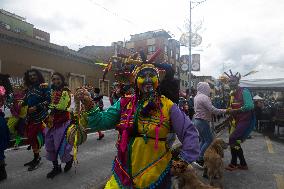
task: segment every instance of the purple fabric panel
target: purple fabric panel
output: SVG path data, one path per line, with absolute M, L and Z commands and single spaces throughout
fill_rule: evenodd
M 250 120 L 248 121 L 241 121 L 237 123 L 236 128 L 230 136 L 229 139 L 229 144 L 231 145 L 235 145 L 237 142 L 237 140 L 243 140 L 244 138 L 244 136 L 247 130 L 251 125 L 250 124 Z
M 174 131 L 177 135 L 178 139 L 181 141 L 182 145 L 182 149 L 180 153 L 180 157 L 184 160 L 190 163 L 198 159 L 199 155 L 199 142 L 198 133 L 196 128 L 191 121 L 188 116 L 187 116 L 182 112 L 180 110 L 176 104 L 174 104 L 171 109 L 170 112 L 170 118 L 172 126 Z
M 46 158 L 47 156 L 47 160 L 52 161 L 58 160 L 57 159 L 57 155 L 58 157 L 57 151 L 58 153 L 61 147 L 61 151 L 60 156 L 61 162 L 65 163 L 71 160 L 72 156 L 70 154 L 72 150 L 72 146 L 65 141 L 65 143 L 63 137 L 65 137 L 65 132 L 66 128 L 70 125 L 70 121 L 68 121 L 64 123 L 61 123 L 61 126 L 56 125 L 55 124 L 53 128 L 49 129 L 47 129 L 45 137 L 45 146 L 47 153 Z

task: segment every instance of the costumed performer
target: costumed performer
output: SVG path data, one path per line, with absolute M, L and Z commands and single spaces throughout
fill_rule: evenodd
M 28 166 L 28 171 L 32 171 L 36 169 L 39 165 L 41 160 L 40 154 L 40 150 L 44 143 L 44 131 L 45 125 L 44 121 L 48 115 L 48 106 L 50 103 L 50 89 L 46 83 L 44 83 L 45 81 L 41 72 L 35 69 L 31 69 L 26 71 L 24 75 L 24 83 L 27 88 L 27 92 L 26 96 L 24 100 L 24 104 L 28 107 L 26 120 L 27 128 L 27 133 L 28 141 L 31 146 L 33 150 L 34 156 L 33 160 L 29 162 L 24 164 L 24 166 Z
M 167 144 L 167 134 L 172 130 L 176 133 L 182 144 L 182 148 L 179 156 L 182 162 L 186 164 L 195 161 L 198 157 L 199 153 L 198 134 L 196 129 L 192 123 L 184 113 L 180 111 L 177 105 L 167 98 L 159 93 L 158 89 L 160 72 L 153 64 L 143 64 L 136 67 L 132 73 L 132 80 L 135 86 L 135 94 L 130 97 L 123 97 L 112 106 L 105 111 L 101 112 L 98 107 L 95 107 L 90 96 L 83 95 L 76 93 L 76 99 L 81 101 L 85 106 L 87 111 L 84 113 L 86 122 L 90 126 L 95 130 L 108 129 L 115 127 L 119 132 L 120 137 L 117 143 L 118 153 L 113 162 L 112 175 L 105 187 L 106 189 L 129 188 L 153 188 L 166 189 L 171 187 L 171 175 L 170 171 L 172 159 L 171 153 Z
M 67 130 L 71 122 L 70 108 L 71 100 L 70 90 L 68 88 L 63 75 L 55 71 L 51 78 L 52 82 L 51 89 L 51 103 L 49 106 L 50 111 L 47 126 L 45 138 L 45 147 L 47 154 L 47 160 L 51 161 L 53 165 L 53 169 L 47 174 L 47 178 L 53 178 L 62 172 L 61 166 L 58 162 L 58 156 L 60 157 L 61 163 L 66 163 L 64 168 L 64 172 L 68 172 L 72 167 L 73 162 L 73 158 L 70 154 L 72 150 L 72 146 L 67 142 L 66 135 Z
M 249 135 L 253 129 L 255 125 L 255 117 L 253 111 L 254 105 L 251 94 L 249 90 L 245 88 L 239 87 L 239 82 L 242 76 L 238 73 L 234 74 L 233 75 L 230 69 L 230 75 L 225 73 L 229 78 L 229 85 L 231 90 L 230 97 L 229 108 L 232 115 L 231 117 L 229 131 L 230 136 L 229 137 L 229 142 L 231 153 L 231 163 L 225 169 L 232 171 L 238 169 L 247 170 L 248 168 L 241 145 Z M 237 164 L 238 158 L 240 161 L 240 165 Z

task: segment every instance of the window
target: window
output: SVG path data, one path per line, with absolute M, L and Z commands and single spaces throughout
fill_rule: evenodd
M 148 54 L 153 54 L 156 50 L 154 45 L 149 45 L 148 48 Z

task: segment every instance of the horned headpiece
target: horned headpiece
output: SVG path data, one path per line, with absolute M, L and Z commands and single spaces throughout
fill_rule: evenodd
M 231 70 L 229 70 L 230 74 L 230 76 L 228 73 L 224 72 L 224 75 L 225 73 L 228 77 L 230 82 L 231 81 L 233 80 L 234 81 L 239 81 L 241 79 L 241 75 L 238 71 L 236 74 L 233 74 Z

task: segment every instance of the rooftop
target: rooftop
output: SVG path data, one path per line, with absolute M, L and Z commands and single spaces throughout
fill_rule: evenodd
M 131 35 L 131 37 L 130 41 L 134 41 L 146 39 L 152 38 L 159 37 L 171 38 L 172 36 L 169 34 L 170 33 L 162 29 L 159 30 L 149 31 L 138 34 Z

